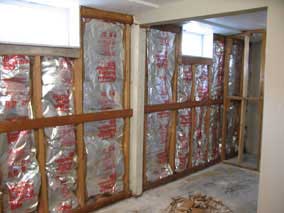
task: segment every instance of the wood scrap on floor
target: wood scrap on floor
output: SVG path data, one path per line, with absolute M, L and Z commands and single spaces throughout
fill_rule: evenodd
M 172 198 L 173 201 L 171 203 L 165 210 L 164 213 L 230 213 L 234 212 L 222 203 L 224 202 L 215 199 L 209 196 L 204 195 L 200 193 L 196 193 L 198 194 L 193 195 L 188 198 L 180 197 Z

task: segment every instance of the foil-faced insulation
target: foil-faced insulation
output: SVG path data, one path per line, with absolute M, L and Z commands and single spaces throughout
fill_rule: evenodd
M 191 131 L 192 122 L 192 118 L 191 109 L 181 109 L 179 110 L 178 111 L 177 123 L 176 132 L 176 144 L 175 165 L 175 171 L 179 172 L 183 171 L 187 168 L 188 164 L 189 156 L 189 146 Z
M 181 65 L 179 66 L 178 75 L 177 100 L 177 102 L 184 102 L 189 101 L 191 97 L 192 85 L 192 66 L 190 65 Z
M 44 129 L 47 144 L 46 149 L 46 169 L 48 184 L 49 212 L 63 212 L 77 207 L 78 203 L 75 193 L 77 176 L 76 170 L 77 166 L 76 144 L 75 125 L 66 125 L 47 128 Z M 62 57 L 42 57 L 42 100 L 43 116 L 46 117 L 61 116 L 72 115 L 74 110 L 73 91 L 73 65 L 70 59 Z
M 170 133 L 171 115 L 171 111 L 161 111 L 163 112 L 158 112 L 147 114 L 146 141 L 146 173 L 147 181 L 152 182 L 163 178 L 168 176 L 172 174 L 172 169 L 169 164 L 169 153 Z
M 115 119 L 107 120 L 85 123 L 84 130 L 86 151 L 87 153 L 87 171 L 86 182 L 88 198 L 100 194 L 120 192 L 124 189 L 123 181 L 124 173 L 124 159 L 122 143 L 123 135 L 124 124 L 124 120 L 120 118 L 121 119 Z
M 239 117 L 240 109 L 240 105 L 239 103 L 235 103 L 231 102 L 228 108 L 227 115 L 227 124 L 226 143 L 226 154 L 229 155 L 236 154 L 238 150 L 238 131 L 240 123 Z
M 94 19 L 85 19 L 84 46 L 84 113 L 110 109 L 121 109 L 122 105 L 124 73 L 123 65 L 124 57 L 123 35 L 124 29 L 124 25 L 116 23 L 112 23 Z
M 208 65 L 198 65 L 196 66 L 195 75 L 195 101 L 202 101 L 208 99 L 209 94 L 208 81 Z
M 221 151 L 222 147 L 222 109 L 220 105 L 212 105 L 210 108 L 210 117 L 208 145 L 208 162 L 215 160 L 219 158 L 220 158 Z
M 4 212 L 31 212 L 36 211 L 38 203 L 38 197 L 41 183 L 38 163 L 36 157 L 36 148 L 34 138 L 33 131 L 29 130 L 23 130 L 21 131 L 14 131 L 0 134 L 0 178 L 1 188 L 3 191 L 3 204 Z M 14 55 L 12 56 L 0 56 L 0 120 L 14 120 L 31 118 L 31 109 L 30 102 L 31 98 L 30 91 L 30 58 L 26 56 Z
M 240 92 L 241 79 L 241 75 L 243 67 L 243 41 L 235 40 L 233 40 L 231 52 L 229 62 L 229 70 L 228 89 L 228 95 L 231 96 L 239 96 L 241 91 Z
M 220 99 L 223 95 L 223 86 L 224 66 L 224 54 L 225 46 L 224 41 L 222 41 L 218 39 L 214 39 L 213 46 L 213 65 L 211 71 L 212 71 L 211 76 L 211 89 L 210 94 L 211 92 L 211 98 L 215 100 L 218 99 Z
M 84 78 L 84 111 L 85 113 L 111 109 L 122 109 L 124 72 L 123 66 L 124 58 L 124 50 L 123 39 L 124 25 L 116 23 L 106 22 L 94 19 L 85 19 L 84 48 L 85 80 Z M 122 142 L 124 123 L 123 119 L 114 119 L 110 120 L 86 123 L 84 125 L 84 137 L 87 155 L 87 166 L 86 185 L 88 193 L 88 198 L 99 194 L 119 192 L 123 190 L 124 162 L 124 158 Z
M 194 126 L 193 140 L 193 144 L 192 149 L 193 149 L 192 153 L 192 166 L 198 166 L 204 164 L 206 161 L 207 144 L 206 125 L 206 119 L 207 107 L 196 107 L 195 110 L 194 122 L 193 126 Z
M 150 29 L 147 34 L 147 58 L 148 80 L 148 104 L 157 104 L 168 103 L 172 101 L 172 81 L 173 75 L 175 68 L 175 35 L 174 33 L 159 31 L 161 30 Z

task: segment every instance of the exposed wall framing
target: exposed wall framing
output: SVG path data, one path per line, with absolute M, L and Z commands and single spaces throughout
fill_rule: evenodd
M 91 8 L 82 7 L 81 10 L 81 17 L 100 19 L 109 22 L 118 22 L 124 24 L 123 39 L 123 43 L 125 51 L 123 66 L 124 77 L 123 88 L 123 108 L 118 110 L 112 110 L 89 113 L 83 113 L 83 78 L 84 74 L 83 41 L 84 23 L 81 24 L 81 49 L 78 51 L 63 50 L 59 52 L 54 48 L 47 48 L 44 52 L 40 51 L 37 53 L 37 48 L 32 48 L 32 51 L 28 51 L 27 48 L 19 48 L 18 46 L 8 45 L 6 51 L 3 45 L 0 48 L 0 54 L 26 54 L 33 57 L 33 62 L 31 66 L 32 82 L 32 103 L 34 110 L 34 119 L 7 121 L 0 122 L 0 133 L 12 131 L 25 130 L 31 129 L 35 130 L 35 134 L 37 145 L 37 151 L 41 177 L 41 186 L 38 209 L 42 213 L 48 212 L 48 189 L 45 164 L 46 158 L 46 152 L 44 132 L 44 128 L 72 124 L 76 126 L 76 146 L 78 158 L 77 177 L 77 188 L 76 195 L 79 204 L 78 208 L 73 210 L 75 212 L 89 212 L 119 200 L 129 197 L 131 194 L 129 190 L 129 141 L 130 119 L 132 115 L 132 109 L 130 109 L 130 26 L 133 22 L 133 17 L 128 15 L 108 12 Z M 86 185 L 85 181 L 86 175 L 86 160 L 83 131 L 83 123 L 93 121 L 99 121 L 123 117 L 124 121 L 123 138 L 122 146 L 124 158 L 124 179 L 123 177 L 124 188 L 122 192 L 97 196 L 94 200 L 87 200 L 86 193 Z M 74 61 L 74 70 L 74 115 L 55 117 L 43 118 L 42 105 L 42 91 L 41 60 L 43 55 L 56 56 L 79 57 L 72 60 Z
M 239 114 L 236 116 L 239 122 L 235 127 L 237 133 L 236 140 L 237 149 L 230 153 L 226 153 L 226 147 L 222 153 L 222 159 L 226 163 L 236 165 L 241 167 L 255 170 L 259 170 L 262 124 L 263 103 L 264 69 L 265 58 L 264 56 L 266 41 L 266 35 L 265 30 L 254 30 L 250 31 L 247 31 L 237 35 L 229 36 L 226 39 L 225 73 L 224 86 L 224 101 L 223 124 L 224 127 L 228 127 L 228 123 L 229 104 L 235 103 L 239 105 Z M 257 113 L 256 126 L 253 128 L 257 128 L 257 145 L 255 165 L 244 163 L 245 137 L 247 125 L 246 121 L 248 118 L 248 106 L 253 103 L 257 105 L 256 109 Z M 237 71 L 241 75 L 240 80 L 234 83 L 239 84 L 239 90 L 236 94 L 230 95 L 228 91 L 230 66 L 230 56 L 232 53 L 232 46 L 234 41 L 239 41 L 243 42 L 243 49 L 241 53 L 242 61 L 242 66 Z M 250 53 L 252 46 L 251 40 L 256 33 L 261 38 L 260 44 L 261 42 L 260 59 L 256 58 L 255 60 L 259 60 L 259 69 L 255 68 L 251 70 L 251 58 Z M 254 78 L 257 84 L 257 91 L 250 95 L 250 85 L 249 78 Z M 223 148 L 227 146 L 226 142 L 228 135 L 227 129 L 228 128 L 223 128 L 222 138 L 223 144 Z M 237 156 L 237 160 L 228 160 L 230 159 Z M 252 144 L 252 141 L 248 142 Z
M 177 101 L 177 91 L 178 67 L 175 68 L 171 86 L 173 94 L 172 100 L 168 103 L 149 105 L 148 102 L 148 83 L 147 75 L 148 77 L 147 60 L 146 63 L 145 96 L 145 101 L 144 138 L 144 174 L 143 189 L 146 190 L 160 185 L 177 179 L 212 165 L 220 161 L 222 157 L 209 161 L 208 160 L 208 154 L 207 150 L 209 145 L 208 140 L 206 145 L 205 162 L 197 166 L 192 166 L 192 156 L 194 132 L 194 123 L 196 116 L 195 109 L 201 107 L 205 107 L 206 110 L 205 115 L 205 132 L 207 139 L 209 136 L 211 106 L 221 106 L 223 102 L 222 96 L 216 99 L 213 99 L 210 94 L 211 88 L 212 70 L 213 60 L 208 58 L 191 57 L 187 56 L 181 56 L 181 29 L 177 31 L 177 26 L 168 25 L 164 26 L 156 26 L 153 28 L 163 31 L 176 33 L 176 38 L 175 43 L 176 47 L 176 65 L 190 65 L 192 68 L 192 79 L 191 94 L 188 94 L 190 98 L 186 101 L 180 102 Z M 153 182 L 147 180 L 146 173 L 146 144 L 145 137 L 146 139 L 147 114 L 155 112 L 162 112 L 171 111 L 173 118 L 171 122 L 172 124 L 169 131 L 170 133 L 170 148 L 168 151 L 170 165 L 173 170 L 173 174 L 155 181 Z M 191 109 L 190 134 L 188 137 L 189 142 L 189 153 L 187 154 L 188 162 L 186 170 L 180 172 L 175 169 L 175 165 L 176 145 L 177 141 L 176 137 L 178 114 L 181 109 Z M 206 66 L 208 72 L 207 76 L 208 82 L 208 97 L 199 101 L 195 101 L 195 91 L 196 77 L 195 75 L 197 67 L 201 65 Z M 220 36 L 216 36 L 215 39 L 224 42 L 224 37 Z M 218 118 L 221 122 L 221 117 Z

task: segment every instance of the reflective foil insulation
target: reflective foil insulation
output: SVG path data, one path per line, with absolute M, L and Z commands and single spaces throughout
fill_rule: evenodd
M 78 203 L 77 199 L 75 195 L 77 175 L 76 170 L 77 166 L 76 143 L 75 125 L 66 125 L 47 128 L 44 129 L 46 140 L 46 170 L 48 185 L 49 212 L 63 212 L 71 209 L 77 207 Z M 74 110 L 73 91 L 73 65 L 70 59 L 63 57 L 43 57 L 41 66 L 42 70 L 42 100 L 43 116 L 48 117 L 72 115 Z
M 198 166 L 205 163 L 206 161 L 206 153 L 207 149 L 206 145 L 207 145 L 206 125 L 206 119 L 207 107 L 196 107 L 195 109 L 194 124 L 193 143 L 192 148 L 193 146 L 192 157 L 192 166 Z
M 4 212 L 13 212 L 15 213 L 30 212 L 36 211 L 38 203 L 38 198 L 41 182 L 38 163 L 36 159 L 36 148 L 34 138 L 33 131 L 29 130 L 24 130 L 22 131 L 16 131 L 0 134 L 0 177 L 1 189 L 3 193 L 3 204 Z M 31 111 L 30 102 L 31 98 L 30 89 L 30 58 L 26 56 L 15 55 L 11 56 L 0 56 L 0 121 L 23 119 L 31 118 Z
M 179 66 L 178 75 L 178 79 L 177 98 L 177 102 L 185 102 L 189 100 L 190 100 L 191 96 L 192 86 L 192 66 L 190 65 L 181 65 Z
M 192 118 L 191 109 L 182 109 L 178 110 L 177 124 L 176 131 L 176 144 L 175 165 L 175 171 L 179 172 L 183 171 L 187 168 L 188 164 L 189 156 L 189 145 L 191 132 Z
M 208 99 L 209 94 L 208 81 L 208 65 L 198 65 L 196 66 L 195 75 L 195 101 L 202 101 Z
M 223 87 L 224 67 L 224 54 L 225 46 L 224 41 L 218 40 L 219 39 L 214 39 L 213 46 L 213 63 L 211 76 L 211 89 L 210 94 L 211 92 L 211 98 L 215 100 L 217 99 L 221 99 L 223 95 Z
M 124 27 L 122 24 L 106 22 L 94 19 L 89 20 L 85 19 L 84 46 L 84 113 L 110 109 L 122 109 L 123 86 L 124 72 L 123 66 L 124 56 L 123 35 Z
M 147 58 L 148 80 L 148 104 L 157 104 L 168 103 L 172 101 L 172 81 L 173 75 L 175 68 L 175 34 L 173 33 L 160 31 L 160 30 L 151 29 L 147 33 Z
M 231 54 L 230 53 L 229 66 L 229 72 L 228 91 L 228 95 L 231 96 L 239 96 L 241 91 L 240 92 L 241 80 L 241 75 L 243 67 L 243 51 L 244 46 L 243 41 L 239 40 L 233 40 Z
M 84 46 L 84 65 L 85 69 L 84 88 L 84 113 L 113 109 L 122 109 L 124 72 L 123 66 L 124 58 L 124 50 L 123 39 L 124 25 L 116 23 L 106 22 L 94 19 L 85 19 Z M 124 188 L 123 182 L 124 172 L 124 159 L 122 142 L 123 136 L 124 123 L 123 119 L 112 119 L 108 120 L 86 123 L 84 125 L 84 138 L 87 156 L 87 164 L 86 185 L 88 197 L 92 197 L 99 194 L 121 192 Z
M 212 105 L 210 108 L 210 117 L 208 145 L 208 162 L 213 161 L 211 160 L 216 160 L 221 157 L 220 156 L 222 147 L 222 107 L 219 105 Z
M 152 182 L 163 178 L 168 176 L 172 174 L 172 169 L 169 164 L 169 156 L 168 152 L 170 140 L 170 134 L 171 112 L 169 111 L 159 112 L 151 113 L 147 115 L 146 138 L 146 173 L 147 181 Z
M 89 197 L 94 196 L 99 194 L 120 192 L 123 191 L 124 163 L 124 158 L 122 146 L 123 133 L 124 123 L 124 119 L 112 119 L 110 120 L 106 120 L 94 122 L 86 123 L 84 130 L 86 151 L 87 153 L 87 175 L 86 180 L 87 192 Z
M 226 143 L 226 154 L 229 155 L 236 154 L 238 150 L 238 131 L 240 123 L 240 115 L 239 117 L 240 109 L 240 105 L 241 104 L 232 102 L 229 106 L 228 108 L 227 115 L 227 124 Z

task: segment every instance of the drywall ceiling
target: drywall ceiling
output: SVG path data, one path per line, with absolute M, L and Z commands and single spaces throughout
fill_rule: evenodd
M 153 6 L 160 6 L 174 1 L 172 0 L 137 0 L 136 2 L 132 0 L 80 0 L 80 5 L 102 9 L 110 11 L 120 12 L 135 15 L 135 13 L 141 11 L 155 8 L 156 7 L 151 7 L 150 4 L 153 4 Z M 174 0 L 177 1 L 182 1 L 180 0 Z M 149 5 L 145 5 L 148 3 L 149 3 Z M 146 4 L 143 4 L 144 1 Z
M 215 33 L 217 33 L 225 35 L 240 33 L 241 31 L 259 29 L 266 29 L 266 24 L 267 12 L 268 11 L 264 10 L 262 11 L 258 11 L 256 12 L 237 15 L 220 17 L 201 20 L 198 20 L 201 22 L 210 25 Z

